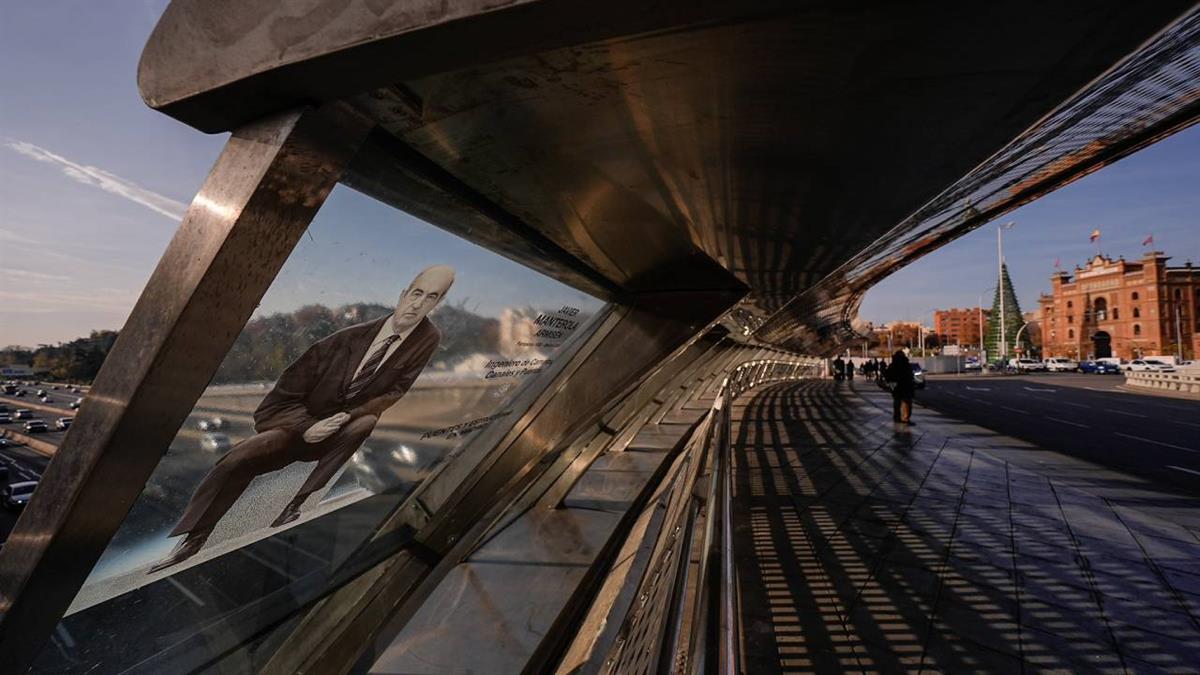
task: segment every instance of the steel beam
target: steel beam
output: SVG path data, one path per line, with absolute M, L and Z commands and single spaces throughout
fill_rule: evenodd
M 287 113 L 241 128 L 232 135 L 192 204 L 134 308 L 64 442 L 44 474 L 39 487 L 0 554 L 0 672 L 17 673 L 29 668 L 136 500 L 192 408 L 278 272 L 374 124 L 341 104 Z

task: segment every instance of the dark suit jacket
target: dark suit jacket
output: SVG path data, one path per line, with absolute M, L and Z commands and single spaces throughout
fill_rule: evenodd
M 254 413 L 256 432 L 279 429 L 301 434 L 316 422 L 339 412 L 349 412 L 352 418 L 367 414 L 378 416 L 405 395 L 438 347 L 441 335 L 427 317 L 417 324 L 396 350 L 379 367 L 373 380 L 350 400 L 344 396 L 359 365 L 383 323 L 392 319 L 390 315 L 380 319 L 347 327 L 315 343 L 299 358 L 288 366 Z

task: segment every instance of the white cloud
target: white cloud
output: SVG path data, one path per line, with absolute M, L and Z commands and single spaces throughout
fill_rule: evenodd
M 185 204 L 152 191 L 97 167 L 79 164 L 31 143 L 11 140 L 4 144 L 17 152 L 38 161 L 54 164 L 60 167 L 64 174 L 77 182 L 99 188 L 105 191 L 141 205 L 174 220 L 181 219 L 187 208 Z

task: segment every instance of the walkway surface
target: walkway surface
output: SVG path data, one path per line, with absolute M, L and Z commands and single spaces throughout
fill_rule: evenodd
M 748 673 L 857 672 L 1006 672 L 1200 673 L 1200 536 L 1179 524 L 1113 499 L 1077 478 L 1083 463 L 917 408 L 912 428 L 892 424 L 887 395 L 866 383 L 804 382 L 768 386 L 747 393 L 734 404 L 735 535 L 742 620 L 742 649 Z M 1172 510 L 1200 507 L 1176 499 Z M 1098 469 L 1088 477 L 1109 475 Z

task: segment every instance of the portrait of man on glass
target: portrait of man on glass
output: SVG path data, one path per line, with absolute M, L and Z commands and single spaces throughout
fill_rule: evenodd
M 326 486 L 372 433 L 381 414 L 403 398 L 438 348 L 441 333 L 427 315 L 444 299 L 454 280 L 454 268 L 439 264 L 422 270 L 400 296 L 393 314 L 345 328 L 314 343 L 284 371 L 253 414 L 255 434 L 238 443 L 221 458 L 196 489 L 170 536 L 184 536 L 167 556 L 149 569 L 154 573 L 189 559 L 202 549 L 214 529 L 256 477 L 280 470 L 296 462 L 317 462 L 307 479 L 270 525 L 277 528 L 297 520 L 306 498 Z

